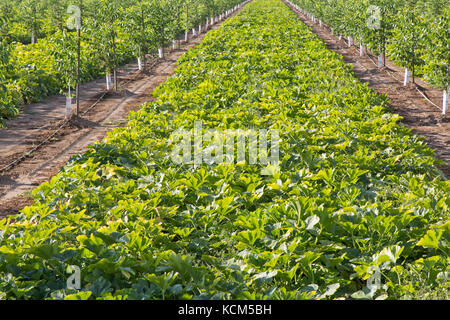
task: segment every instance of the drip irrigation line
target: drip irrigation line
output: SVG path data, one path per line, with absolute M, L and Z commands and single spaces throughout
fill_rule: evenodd
M 65 120 L 58 128 L 56 131 L 55 131 L 48 137 L 38 145 L 31 150 L 27 152 L 23 155 L 7 165 L 0 169 L 0 173 L 2 173 L 12 168 L 23 161 L 29 156 L 35 152 L 45 144 L 63 129 L 69 122 L 69 120 Z

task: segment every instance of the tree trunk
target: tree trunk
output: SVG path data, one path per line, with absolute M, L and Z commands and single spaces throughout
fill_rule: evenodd
M 32 44 L 36 43 L 37 32 L 36 31 L 37 27 L 36 22 L 37 22 L 36 15 L 36 8 L 33 8 L 33 17 L 32 34 Z
M 81 33 L 82 17 L 81 19 L 82 14 L 80 14 L 80 19 L 79 24 L 77 27 L 77 70 L 76 91 L 76 116 L 79 117 L 80 101 L 80 92 L 81 70 Z M 83 2 L 84 1 L 80 0 L 80 12 L 82 12 L 83 8 Z
M 144 10 L 142 6 L 141 8 L 141 29 L 142 33 L 141 40 L 141 51 L 142 59 L 144 67 L 145 69 L 146 60 L 146 56 L 145 41 L 144 36 L 145 38 L 145 23 Z
M 185 40 L 188 41 L 189 25 L 189 12 L 188 5 L 186 5 L 186 31 L 185 31 L 186 33 Z
M 118 89 L 118 81 L 117 76 L 116 55 L 116 51 L 115 38 L 115 34 L 113 29 L 112 41 L 113 39 L 113 66 L 114 84 L 114 91 L 117 91 Z
M 415 24 L 415 16 L 413 12 L 412 19 L 413 36 L 413 40 L 412 57 L 412 82 L 414 85 L 415 81 L 415 57 L 416 53 L 415 51 L 416 43 Z

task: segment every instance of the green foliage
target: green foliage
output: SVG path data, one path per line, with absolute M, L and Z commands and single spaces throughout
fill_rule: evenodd
M 425 50 L 424 39 L 427 32 L 428 31 L 424 20 L 416 11 L 416 7 L 405 7 L 399 11 L 394 22 L 395 26 L 390 44 L 390 52 L 393 58 L 397 61 L 402 61 L 405 67 L 413 71 L 423 63 L 419 58 L 421 54 Z M 414 71 L 412 75 L 416 75 Z
M 388 113 L 386 97 L 380 97 L 357 79 L 339 56 L 333 53 L 279 0 L 257 0 L 247 5 L 240 14 L 206 36 L 203 42 L 182 56 L 174 76 L 155 91 L 156 101 L 131 114 L 128 126 L 114 130 L 104 141 L 92 145 L 86 154 L 74 157 L 57 176 L 34 191 L 36 203 L 14 219 L 0 220 L 0 296 L 6 299 L 379 299 L 417 298 L 424 288 L 438 289 L 440 297 L 448 296 L 450 184 L 435 166 L 437 160 L 424 142 L 398 123 L 399 116 Z M 192 129 L 197 120 L 202 120 L 204 130 L 214 128 L 218 130 L 256 128 L 280 130 L 280 170 L 271 176 L 260 175 L 262 166 L 249 164 L 175 165 L 171 159 L 171 133 L 180 128 Z M 81 271 L 81 291 L 66 288 L 67 266 L 77 265 Z M 381 288 L 369 290 L 367 281 L 377 270 L 381 273 Z
M 366 45 L 376 54 L 386 53 L 399 65 L 414 71 L 416 75 L 423 76 L 431 84 L 440 88 L 447 88 L 450 83 L 450 9 L 449 2 L 444 0 L 376 0 L 372 1 L 362 0 L 292 0 L 300 7 L 321 19 L 333 28 L 337 34 L 352 36 L 360 42 Z M 380 11 L 374 11 L 372 6 L 377 6 Z M 379 21 L 378 25 L 374 27 L 373 21 Z
M 13 102 L 13 98 L 11 94 L 10 89 L 9 79 L 12 72 L 12 68 L 10 62 L 11 50 L 11 46 L 4 40 L 0 39 L 0 127 L 4 126 L 4 119 L 8 119 L 13 117 L 17 114 L 18 110 L 14 106 Z
M 423 51 L 423 58 L 425 63 L 424 70 L 425 75 L 428 81 L 433 84 L 444 89 L 450 87 L 450 8 L 448 5 L 441 15 L 434 19 L 429 27 L 429 30 L 426 44 L 428 49 Z

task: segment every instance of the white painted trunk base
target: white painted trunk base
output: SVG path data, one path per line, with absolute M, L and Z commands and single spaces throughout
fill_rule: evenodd
M 71 90 L 69 86 L 68 92 L 68 96 L 66 98 L 66 116 L 67 118 L 70 117 L 71 113 L 72 103 Z
M 405 69 L 404 78 L 404 86 L 406 86 L 409 82 L 410 77 L 410 73 L 408 69 Z
M 106 75 L 106 86 L 107 90 L 111 90 L 112 84 L 111 75 L 107 74 L 109 75 Z
M 447 87 L 447 90 L 444 90 L 443 93 L 443 111 L 442 109 L 443 115 L 446 115 L 448 111 L 448 105 L 449 91 L 450 87 Z

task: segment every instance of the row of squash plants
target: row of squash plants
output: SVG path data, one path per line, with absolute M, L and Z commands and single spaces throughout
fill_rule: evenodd
M 35 102 L 48 95 L 66 92 L 78 83 L 85 82 L 106 74 L 113 74 L 117 67 L 134 58 L 145 60 L 145 55 L 167 45 L 181 34 L 196 28 L 201 24 L 205 28 L 206 21 L 234 7 L 238 0 L 155 0 L 151 1 L 133 0 L 95 0 L 73 1 L 61 0 L 43 1 L 39 0 L 13 1 L 0 1 L 1 12 L 0 17 L 0 126 L 4 125 L 4 119 L 9 119 L 17 115 L 20 106 L 28 103 Z M 77 75 L 77 58 L 78 34 L 75 26 L 77 21 L 77 9 L 69 6 L 74 5 L 79 8 L 81 26 L 80 39 L 80 55 L 81 73 Z
M 336 34 L 351 37 L 356 41 L 370 49 L 375 54 L 388 55 L 399 65 L 408 69 L 414 80 L 415 76 L 423 77 L 426 81 L 438 88 L 447 89 L 450 85 L 450 3 L 445 0 L 345 0 L 293 0 L 292 2 L 313 16 L 330 26 Z
M 436 167 L 438 161 L 423 140 L 399 123 L 400 116 L 389 113 L 386 98 L 378 95 L 357 79 L 341 57 L 334 53 L 279 0 L 255 0 L 246 5 L 240 13 L 206 36 L 203 42 L 181 57 L 174 75 L 155 91 L 156 101 L 144 105 L 140 111 L 131 113 L 127 126 L 113 130 L 106 139 L 91 146 L 86 153 L 72 158 L 59 174 L 33 191 L 36 203 L 17 216 L 0 221 L 0 299 L 385 299 L 448 298 L 450 183 Z M 171 153 L 178 145 L 171 135 L 178 129 L 193 130 L 195 121 L 202 121 L 203 130 L 271 129 L 280 131 L 278 171 L 269 167 L 270 175 L 261 175 L 262 165 L 252 165 L 245 162 L 209 164 L 189 163 L 178 165 L 172 161 Z M 66 287 L 72 265 L 80 268 L 80 290 Z M 209 149 L 209 141 L 203 141 L 204 151 Z

